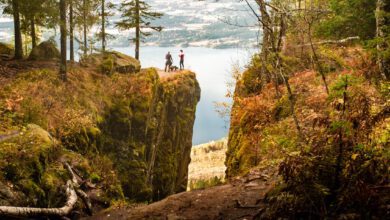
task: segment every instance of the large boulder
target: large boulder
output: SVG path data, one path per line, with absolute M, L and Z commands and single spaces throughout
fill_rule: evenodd
M 0 59 L 11 59 L 14 55 L 14 50 L 11 45 L 6 44 L 4 43 L 0 43 Z
M 44 176 L 55 173 L 49 171 L 49 161 L 55 161 L 58 157 L 60 148 L 47 131 L 36 125 L 29 125 L 19 133 L 0 140 L 0 188 L 0 204 L 7 205 L 12 204 L 22 206 L 32 205 L 37 206 L 47 205 L 46 200 L 50 193 L 49 191 L 54 192 L 59 191 L 57 186 L 43 187 L 48 185 Z M 54 175 L 50 175 L 50 182 L 56 182 L 60 179 Z M 58 169 L 52 169 L 56 171 Z M 59 187 L 63 184 L 59 184 Z
M 139 61 L 132 57 L 115 51 L 111 51 L 109 52 L 92 54 L 88 56 L 81 59 L 81 64 L 85 66 L 93 67 L 97 67 L 102 73 L 106 74 L 110 74 L 114 72 L 118 72 L 123 74 L 140 72 L 141 66 Z
M 50 41 L 45 41 L 40 44 L 34 48 L 31 52 L 29 56 L 29 60 L 48 60 L 59 59 L 60 57 L 60 52 L 56 45 L 54 41 L 48 40 Z

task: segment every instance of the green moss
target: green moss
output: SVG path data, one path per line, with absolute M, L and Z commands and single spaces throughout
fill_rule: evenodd
M 0 54 L 13 56 L 14 52 L 14 50 L 11 45 L 10 45 L 3 43 L 0 42 Z
M 285 118 L 291 115 L 291 111 L 290 104 L 291 106 L 290 99 L 289 101 L 288 95 L 284 95 L 277 101 L 273 111 L 274 113 L 274 117 L 276 120 L 280 120 Z
M 161 199 L 173 193 L 185 190 L 187 169 L 191 147 L 192 133 L 196 105 L 200 97 L 200 88 L 193 73 L 186 72 L 165 80 L 160 80 L 156 69 L 145 69 L 131 76 L 115 73 L 109 76 L 86 72 L 88 70 L 73 66 L 69 72 L 69 81 L 66 85 L 59 81 L 57 71 L 40 70 L 19 74 L 16 79 L 0 91 L 0 106 L 7 100 L 15 101 L 15 109 L 6 111 L 0 107 L 0 131 L 8 132 L 14 125 L 21 126 L 32 122 L 39 125 L 34 132 L 28 127 L 23 135 L 9 141 L 0 143 L 0 168 L 0 180 L 15 183 L 23 182 L 26 188 L 34 188 L 31 182 L 45 192 L 42 199 L 47 206 L 55 206 L 61 202 L 60 188 L 70 176 L 62 166 L 63 160 L 69 163 L 83 179 L 89 179 L 97 184 L 105 201 L 120 200 L 127 196 L 130 200 L 145 201 Z M 36 198 L 42 198 L 38 190 L 28 190 L 36 194 Z M 49 130 L 58 140 L 53 139 L 43 128 Z M 153 149 L 157 149 L 154 162 L 152 161 Z M 2 123 L 8 120 L 7 124 Z
M 114 58 L 110 55 L 108 54 L 103 60 L 100 65 L 101 72 L 108 75 L 111 75 L 115 69 L 114 68 Z
M 91 182 L 93 183 L 97 183 L 101 181 L 101 177 L 97 174 L 96 173 L 92 173 L 90 176 Z
M 115 72 L 124 74 L 131 73 L 138 73 L 141 68 L 140 62 L 134 58 L 118 52 L 114 51 L 108 51 L 104 53 L 98 53 L 92 54 L 81 59 L 81 64 L 85 66 L 96 67 L 99 72 L 110 75 Z
M 46 60 L 59 59 L 60 57 L 60 52 L 56 47 L 56 43 L 53 41 L 49 40 L 41 43 L 32 50 L 29 56 L 29 59 L 32 60 Z
M 189 183 L 189 186 L 190 190 L 195 190 L 204 189 L 220 185 L 224 183 L 223 179 L 219 177 L 215 176 L 216 177 L 212 177 L 214 178 L 204 180 L 204 179 L 197 180 Z
M 60 148 L 55 142 L 49 134 L 37 125 L 28 125 L 25 132 L 16 137 L 0 143 L 0 151 L 4 153 L 0 158 L 0 164 L 6 164 L 0 171 L 0 180 L 2 179 L 13 182 L 19 190 L 23 192 L 26 199 L 26 204 L 41 206 L 45 206 L 48 202 L 45 191 L 54 186 L 56 190 L 58 186 L 47 184 L 45 188 L 41 183 L 50 180 L 50 182 L 55 182 L 54 178 L 48 178 L 46 172 L 49 166 L 49 163 L 58 159 Z

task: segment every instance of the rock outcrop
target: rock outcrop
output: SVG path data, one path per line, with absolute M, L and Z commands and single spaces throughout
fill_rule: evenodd
M 134 74 L 120 74 L 115 71 L 111 75 L 99 74 L 92 68 L 75 66 L 69 73 L 69 82 L 65 84 L 58 81 L 57 69 L 51 70 L 50 62 L 36 63 L 33 70 L 24 70 L 23 74 L 15 74 L 14 78 L 5 80 L 6 84 L 0 84 L 0 184 L 4 186 L 0 191 L 0 204 L 46 207 L 59 207 L 62 198 L 61 189 L 69 177 L 63 166 L 63 162 L 68 162 L 80 176 L 82 180 L 92 187 L 86 190 L 91 198 L 94 206 L 105 207 L 112 201 L 120 200 L 126 197 L 131 200 L 143 202 L 162 199 L 169 195 L 186 190 L 196 106 L 200 98 L 200 89 L 194 73 L 187 71 L 178 72 L 173 75 L 159 77 L 157 69 L 146 69 Z M 37 124 L 32 127 L 25 124 Z M 43 65 L 41 71 L 38 65 Z
M 139 72 L 141 68 L 141 65 L 139 61 L 132 57 L 115 51 L 110 51 L 103 53 L 98 53 L 92 54 L 81 59 L 82 65 L 90 67 L 95 67 L 99 71 L 105 74 L 111 74 L 114 72 L 123 73 L 121 74 L 134 73 Z
M 56 46 L 55 42 L 48 40 L 50 41 L 45 41 L 41 43 L 32 50 L 29 56 L 29 60 L 48 60 L 59 59 L 60 57 L 60 52 Z
M 192 135 L 196 106 L 200 98 L 200 89 L 194 74 L 190 72 L 184 72 L 163 81 L 159 79 L 156 70 L 150 69 L 142 72 L 143 76 L 137 79 L 136 84 L 144 89 L 137 89 L 135 93 L 128 94 L 127 98 L 115 100 L 114 105 L 109 109 L 100 125 L 103 135 L 101 142 L 102 151 L 107 153 L 114 159 L 119 172 L 125 195 L 138 200 L 158 200 L 172 194 L 186 190 L 192 142 Z
M 62 207 L 65 196 L 62 189 L 69 177 L 65 168 L 63 167 L 62 162 L 66 161 L 75 166 L 78 171 L 82 173 L 84 178 L 88 179 L 87 175 L 89 175 L 94 172 L 87 159 L 75 152 L 68 151 L 45 130 L 37 125 L 29 124 L 20 132 L 14 135 L 9 136 L 0 141 L 0 205 L 10 206 L 39 207 Z M 108 191 L 100 191 L 102 197 L 108 197 Z
M 0 59 L 11 59 L 14 55 L 14 50 L 11 45 L 5 44 L 0 42 Z

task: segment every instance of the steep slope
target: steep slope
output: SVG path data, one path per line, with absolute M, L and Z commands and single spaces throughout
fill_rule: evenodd
M 227 184 L 202 190 L 196 190 L 171 196 L 159 202 L 138 207 L 119 207 L 96 215 L 91 219 L 276 219 L 280 218 L 287 219 L 360 219 L 364 216 L 380 219 L 385 216 L 389 199 L 388 186 L 389 128 L 389 87 L 387 81 L 376 84 L 370 81 L 375 65 L 368 62 L 369 58 L 365 51 L 358 47 L 332 48 L 331 53 L 326 59 L 329 70 L 327 76 L 331 90 L 329 97 L 325 91 L 321 79 L 313 70 L 307 69 L 298 71 L 291 75 L 289 80 L 296 96 L 296 110 L 304 138 L 300 138 L 293 121 L 285 89 L 280 85 L 281 97 L 276 98 L 273 85 L 269 83 L 257 90 L 251 90 L 250 86 L 256 83 L 250 76 L 256 73 L 251 67 L 244 73 L 237 86 L 226 160 L 228 180 Z M 329 196 L 333 193 L 332 183 L 339 178 L 341 187 L 334 198 Z M 345 108 L 345 122 L 338 121 L 346 99 L 341 97 L 348 97 L 348 104 Z M 323 208 L 325 203 L 337 198 L 332 207 Z M 340 127 L 347 129 L 347 134 L 340 139 Z
M 296 63 L 294 56 L 285 58 L 286 70 L 301 68 L 289 76 L 289 81 L 293 91 L 295 112 L 300 128 L 300 132 L 295 124 L 287 91 L 284 86 L 279 86 L 280 96 L 278 98 L 274 85 L 270 83 L 263 85 L 252 78 L 258 73 L 256 67 L 248 68 L 237 85 L 231 123 L 226 164 L 228 178 L 245 174 L 254 167 L 263 167 L 279 164 L 279 172 L 284 181 L 267 198 L 267 208 L 259 219 L 276 219 L 281 218 L 306 219 L 347 218 L 352 215 L 354 219 L 367 218 L 381 218 L 389 213 L 386 205 L 390 200 L 388 192 L 389 171 L 388 167 L 390 143 L 389 116 L 389 81 L 378 80 L 377 66 L 367 52 L 359 47 L 324 46 L 319 51 L 330 92 L 327 94 L 322 80 L 318 73 L 310 69 L 302 69 L 302 63 Z
M 62 203 L 63 196 L 60 189 L 69 177 L 62 163 L 67 161 L 87 184 L 86 187 L 95 207 L 107 207 L 112 201 L 125 199 L 141 201 L 159 200 L 171 194 L 184 191 L 187 185 L 188 167 L 192 142 L 192 128 L 194 124 L 196 105 L 200 98 L 200 89 L 194 73 L 187 71 L 178 72 L 173 75 L 160 77 L 156 69 L 146 69 L 132 75 L 115 73 L 108 75 L 101 74 L 96 68 L 85 67 L 75 64 L 70 67 L 68 83 L 62 83 L 57 76 L 58 63 L 49 61 L 7 61 L 0 64 L 0 184 L 7 186 L 0 191 L 0 204 L 48 207 L 55 207 Z

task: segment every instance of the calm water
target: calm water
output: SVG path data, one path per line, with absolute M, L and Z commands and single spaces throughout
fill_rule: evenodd
M 185 68 L 191 70 L 196 73 L 201 89 L 201 99 L 197 106 L 196 119 L 194 128 L 193 145 L 196 145 L 209 142 L 213 140 L 217 140 L 227 136 L 229 127 L 229 123 L 228 118 L 221 118 L 215 108 L 215 102 L 226 102 L 231 103 L 231 99 L 225 97 L 228 89 L 227 83 L 232 81 L 231 73 L 232 65 L 238 63 L 242 66 L 246 64 L 250 55 L 249 50 L 237 49 L 215 49 L 196 47 L 184 49 L 186 57 L 185 64 Z M 179 66 L 179 61 L 178 56 L 180 48 L 156 47 L 142 47 L 140 59 L 143 68 L 148 67 L 155 67 L 163 69 L 165 62 L 165 54 L 170 51 L 174 59 L 174 65 Z M 132 56 L 134 55 L 134 48 L 129 47 L 123 48 L 114 48 L 112 49 Z

